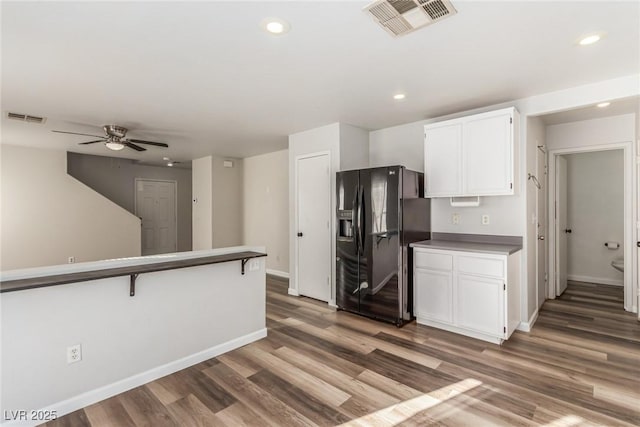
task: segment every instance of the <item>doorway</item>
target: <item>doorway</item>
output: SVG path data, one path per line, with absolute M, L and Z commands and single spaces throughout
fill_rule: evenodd
M 135 213 L 141 220 L 141 252 L 142 256 L 173 252 L 177 251 L 177 181 L 155 180 L 136 178 L 135 183 L 136 188 L 135 195 Z
M 550 198 L 549 214 L 550 222 L 550 276 L 548 292 L 550 298 L 561 296 L 567 289 L 585 284 L 604 286 L 616 286 L 624 296 L 624 308 L 628 311 L 633 311 L 633 285 L 629 259 L 632 232 L 632 219 L 631 186 L 628 162 L 631 151 L 631 144 L 613 144 L 605 146 L 555 150 L 550 153 Z M 625 274 L 614 268 L 614 261 L 621 261 L 628 268 Z
M 331 191 L 330 154 L 325 152 L 296 157 L 296 227 L 297 231 L 296 246 L 296 281 L 299 294 L 327 302 L 331 299 L 331 244 L 332 240 L 331 227 Z

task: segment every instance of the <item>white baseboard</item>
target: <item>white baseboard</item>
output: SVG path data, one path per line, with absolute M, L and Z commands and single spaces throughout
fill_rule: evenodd
M 529 322 L 520 322 L 519 326 L 516 329 L 520 331 L 526 332 L 530 332 L 538 317 L 538 310 L 536 309 L 528 321 Z
M 624 286 L 623 280 L 596 277 L 575 275 L 567 275 L 567 279 L 573 281 L 600 284 L 618 286 Z
M 93 404 L 113 396 L 127 391 L 178 371 L 251 343 L 267 336 L 267 329 L 264 328 L 202 351 L 171 362 L 102 387 L 81 394 L 41 409 L 41 411 L 56 411 L 58 417 L 65 415 Z M 2 423 L 2 426 L 34 426 L 41 423 L 36 421 L 31 422 L 25 421 Z
M 426 319 L 418 316 L 415 323 L 428 326 L 467 336 L 481 340 L 490 342 L 496 344 L 501 345 L 503 341 L 501 338 L 487 334 L 478 332 L 464 328 L 459 327 L 449 324 L 436 321 L 430 319 Z
M 288 288 L 288 294 L 294 296 L 299 296 L 299 294 L 297 290 L 298 289 Z
M 289 274 L 290 273 L 272 269 L 266 269 L 266 273 L 271 275 L 283 278 L 289 279 Z

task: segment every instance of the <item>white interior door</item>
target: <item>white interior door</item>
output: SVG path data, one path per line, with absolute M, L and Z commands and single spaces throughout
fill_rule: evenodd
M 136 215 L 142 219 L 142 251 L 142 255 L 150 255 L 177 251 L 176 185 L 176 181 L 165 181 L 136 179 Z
M 556 219 L 555 223 L 556 228 L 555 232 L 556 238 L 556 263 L 555 267 L 556 279 L 556 295 L 560 295 L 567 289 L 567 242 L 568 234 L 566 230 L 568 229 L 567 218 L 567 164 L 566 159 L 562 156 L 557 156 L 556 161 Z
M 310 157 L 298 158 L 296 167 L 297 171 L 297 213 L 298 235 L 297 240 L 298 252 L 297 281 L 299 294 L 328 302 L 331 295 L 331 236 L 330 219 L 331 211 L 331 187 L 329 155 L 323 154 Z
M 546 299 L 547 291 L 547 274 L 548 270 L 547 265 L 547 222 L 546 218 L 547 206 L 547 176 L 546 153 L 542 148 L 537 150 L 536 170 L 536 174 L 541 188 L 537 192 L 536 196 L 537 216 L 537 243 L 536 252 L 537 274 L 538 298 L 538 308 L 540 308 Z

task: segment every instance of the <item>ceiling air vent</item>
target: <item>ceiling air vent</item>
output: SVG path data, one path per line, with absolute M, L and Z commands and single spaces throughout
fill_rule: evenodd
M 449 0 L 379 0 L 365 7 L 365 10 L 370 13 L 374 20 L 380 24 L 384 29 L 394 36 L 400 36 L 443 19 L 457 13 L 456 9 L 452 5 Z
M 42 117 L 28 115 L 24 114 L 8 112 L 6 116 L 10 119 L 28 122 L 31 123 L 40 124 L 44 123 L 46 119 Z

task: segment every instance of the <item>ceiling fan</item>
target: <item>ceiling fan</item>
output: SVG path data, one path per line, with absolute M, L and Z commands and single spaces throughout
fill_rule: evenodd
M 52 132 L 88 136 L 95 137 L 100 139 L 92 141 L 78 143 L 81 145 L 86 145 L 100 142 L 104 142 L 105 146 L 111 150 L 118 151 L 126 147 L 139 151 L 146 151 L 146 149 L 136 144 L 143 144 L 167 148 L 169 147 L 166 143 L 162 143 L 135 139 L 125 138 L 128 129 L 117 125 L 104 125 L 103 128 L 106 136 L 100 136 L 88 134 L 64 131 L 52 130 Z

